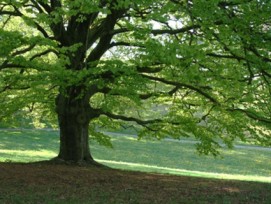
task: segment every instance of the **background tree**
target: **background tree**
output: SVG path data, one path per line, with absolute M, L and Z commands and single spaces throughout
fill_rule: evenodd
M 200 141 L 197 148 L 200 153 L 217 155 L 221 140 L 231 148 L 234 138 L 252 141 L 265 145 L 270 145 L 271 110 L 270 95 L 270 37 L 270 20 L 271 5 L 270 1 L 237 0 L 228 1 L 214 0 L 210 1 L 154 0 L 95 0 L 91 1 L 79 0 L 70 1 L 64 0 L 2 0 L 0 4 L 0 48 L 0 83 L 1 119 L 12 117 L 19 110 L 27 110 L 36 118 L 57 115 L 60 132 L 60 151 L 57 159 L 68 161 L 95 163 L 90 153 L 89 144 L 89 134 L 103 144 L 107 138 L 96 127 L 117 127 L 128 122 L 130 126 L 141 126 L 139 135 L 158 138 L 171 137 L 176 138 L 193 136 Z

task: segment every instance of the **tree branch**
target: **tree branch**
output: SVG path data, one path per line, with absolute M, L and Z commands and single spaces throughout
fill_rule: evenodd
M 110 48 L 118 46 L 123 46 L 132 47 L 136 47 L 145 48 L 145 46 L 141 45 L 139 45 L 134 43 L 122 42 L 124 41 L 120 42 L 112 42 L 109 47 Z
M 147 120 L 142 120 L 137 118 L 124 116 L 122 115 L 116 115 L 112 113 L 106 112 L 102 112 L 101 114 L 113 119 L 125 121 L 130 122 L 135 122 L 140 125 L 144 127 L 145 127 L 149 128 L 147 126 L 148 124 L 152 124 L 162 122 L 162 120 L 161 119 Z
M 91 62 L 100 60 L 100 59 L 105 52 L 110 48 L 110 44 L 113 37 L 113 35 L 109 33 L 114 29 L 114 27 L 119 17 L 121 17 L 124 11 L 121 11 L 113 10 L 111 14 L 107 16 L 103 23 L 92 33 L 90 34 L 94 36 L 94 39 L 90 39 L 89 37 L 89 39 L 93 44 L 100 36 L 100 39 L 97 45 L 92 51 L 89 55 L 86 60 L 86 62 Z
M 241 112 L 248 116 L 250 118 L 254 120 L 262 122 L 267 124 L 271 124 L 271 119 L 262 117 L 263 116 L 260 116 L 255 113 L 251 112 L 251 111 L 238 108 L 233 108 L 235 109 L 226 109 L 229 111 L 236 111 Z
M 17 16 L 23 17 L 21 16 L 24 16 L 23 13 L 20 12 L 18 8 L 14 7 L 14 11 L 2 11 L 1 9 L 0 14 L 1 15 Z M 50 38 L 48 34 L 44 28 L 38 23 L 32 19 L 31 19 L 36 26 L 37 30 L 41 32 L 45 38 Z M 39 10 L 40 10 L 40 9 L 37 4 L 37 8 L 34 4 L 33 6 Z M 30 19 L 29 17 L 28 19 Z
M 10 64 L 8 60 L 5 60 L 2 64 L 1 66 L 0 64 L 0 70 L 8 68 L 19 68 L 24 69 L 22 68 L 27 68 L 26 66 L 18 64 L 11 63 Z M 32 56 L 29 60 L 30 61 L 32 61 L 37 58 L 45 55 L 51 52 L 55 53 L 57 56 L 58 54 L 55 50 L 51 49 L 48 50 L 44 51 L 45 52 L 38 53 Z M 13 57 L 19 54 L 23 54 L 28 51 L 32 50 L 35 46 L 36 45 L 30 45 L 30 46 L 24 49 L 25 50 L 18 51 L 12 54 Z
M 194 29 L 200 28 L 200 26 L 198 25 L 190 25 L 192 26 L 188 26 L 178 29 L 159 29 L 151 30 L 151 34 L 156 35 L 170 34 L 173 35 L 186 32 Z M 119 28 L 121 29 L 117 29 L 110 32 L 110 34 L 115 35 L 121 33 L 123 33 L 131 31 L 132 30 L 130 30 L 126 28 Z M 136 28 L 139 29 L 140 31 L 140 28 Z
M 267 57 L 261 55 L 255 47 L 250 46 L 248 49 L 248 50 L 252 52 L 264 62 L 271 62 L 271 59 Z
M 19 12 L 11 11 L 1 11 L 0 14 L 0 16 L 4 15 L 17 16 L 21 16 L 23 15 Z
M 218 58 L 233 59 L 235 59 L 239 61 L 242 60 L 247 60 L 245 58 L 240 56 L 234 55 L 225 55 L 213 53 L 208 53 L 205 55 Z
M 33 7 L 36 8 L 39 12 L 40 13 L 44 13 L 43 9 L 41 8 L 37 2 L 38 1 L 32 0 L 31 1 L 33 5 L 29 5 L 33 8 Z
M 25 66 L 17 64 L 12 63 L 8 63 L 8 61 L 6 61 L 0 66 L 0 70 L 2 70 L 8 68 L 25 68 Z
M 234 7 L 232 6 L 236 6 L 252 2 L 254 0 L 246 0 L 238 2 L 237 0 L 237 2 L 233 1 L 224 1 L 226 0 L 219 2 L 217 5 L 222 8 L 225 8 L 230 6 Z
M 178 82 L 170 81 L 163 78 L 160 78 L 147 75 L 143 74 L 141 74 L 142 77 L 147 78 L 154 81 L 158 81 L 163 83 L 165 84 L 172 85 L 179 88 L 182 87 L 184 87 L 192 90 L 195 91 L 201 95 L 208 99 L 212 102 L 216 104 L 219 104 L 219 102 L 213 97 L 199 88 L 192 85 Z
M 17 55 L 23 54 L 27 52 L 32 50 L 36 45 L 34 43 L 33 45 L 29 45 L 27 48 L 20 50 L 19 50 L 15 52 L 11 55 L 13 57 Z
M 158 73 L 164 69 L 161 67 L 151 67 L 147 66 L 143 67 L 138 66 L 137 68 L 136 66 L 137 71 L 141 73 Z M 158 63 L 157 64 L 153 64 L 153 66 L 160 65 L 162 64 Z
M 45 3 L 41 0 L 38 0 L 37 3 L 42 6 L 42 7 L 48 14 L 51 13 L 52 9 L 49 5 Z M 32 0 L 32 2 L 35 2 L 35 0 Z
M 46 50 L 43 52 L 33 55 L 29 60 L 32 61 L 36 58 L 43 56 L 50 53 L 55 53 L 56 55 L 60 54 L 55 50 L 51 49 L 47 50 Z
M 132 31 L 126 28 L 120 28 L 118 29 L 117 29 L 110 31 L 110 35 L 114 35 L 127 32 Z
M 200 26 L 198 25 L 190 25 L 192 26 L 187 26 L 179 29 L 165 30 L 156 29 L 158 30 L 153 30 L 150 32 L 154 35 L 169 34 L 174 35 L 172 34 L 177 34 L 182 33 L 195 29 L 200 28 Z
M 34 23 L 36 26 L 38 31 L 40 31 L 43 35 L 44 37 L 50 39 L 51 38 L 44 28 L 39 24 L 38 23 L 34 21 Z

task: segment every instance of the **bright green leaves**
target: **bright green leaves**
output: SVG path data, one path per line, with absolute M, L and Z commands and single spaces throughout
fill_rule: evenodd
M 97 108 L 101 108 L 105 111 L 108 112 L 122 113 L 135 112 L 137 108 L 140 108 L 141 101 L 140 98 L 140 94 L 145 92 L 146 88 L 146 80 L 141 77 L 136 71 L 135 67 L 123 62 L 119 60 L 111 60 L 107 61 L 101 62 L 99 66 L 93 70 L 92 75 L 90 78 L 90 83 L 95 83 L 98 87 L 99 90 L 107 90 L 106 94 L 104 95 L 98 93 L 91 98 L 91 103 L 93 103 L 93 106 Z M 108 76 L 103 78 L 98 76 Z M 95 101 L 100 101 L 98 103 Z
M 118 0 L 114 2 L 112 1 L 114 5 L 113 8 L 116 9 L 128 9 L 133 2 L 134 1 L 128 0 Z
M 43 127 L 43 123 L 38 122 L 44 117 L 50 115 L 53 113 L 48 114 L 53 110 L 54 103 L 55 91 L 51 82 L 48 71 L 56 58 L 54 53 L 56 44 L 54 40 L 43 38 L 37 30 L 36 31 L 32 20 L 27 16 L 24 20 L 17 17 L 10 16 L 9 20 L 4 24 L 2 26 L 0 30 L 0 40 L 1 38 L 0 49 L 0 100 L 2 105 L 2 109 L 0 115 L 0 120 L 4 120 L 11 121 L 7 119 L 10 118 L 16 120 L 21 117 L 27 118 L 26 120 L 31 122 L 36 127 Z M 22 6 L 21 3 L 15 6 Z
M 17 31 L 11 31 L 13 32 L 5 31 L 2 29 L 0 29 L 0 41 L 1 39 L 0 48 L 0 57 L 5 57 L 9 55 L 12 51 L 19 47 L 23 44 L 23 38 L 22 34 Z
M 69 20 L 71 18 L 76 16 L 77 17 L 76 21 L 80 23 L 81 22 L 85 21 L 87 19 L 87 15 L 93 13 L 99 12 L 102 10 L 103 10 L 100 6 L 100 2 L 96 0 L 92 1 L 81 0 L 78 0 L 74 1 L 64 1 L 62 7 L 58 8 L 55 12 L 56 15 L 60 13 L 63 19 Z M 105 9 L 104 12 L 106 12 Z

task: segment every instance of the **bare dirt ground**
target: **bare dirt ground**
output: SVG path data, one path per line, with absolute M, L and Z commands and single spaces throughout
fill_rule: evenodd
M 145 173 L 125 171 L 103 168 L 84 166 L 59 165 L 55 164 L 39 163 L 28 164 L 0 163 L 0 203 L 92 203 L 103 203 L 107 204 L 114 203 L 118 204 L 125 203 L 139 203 L 137 204 L 158 203 L 164 204 L 171 203 L 244 203 L 248 204 L 263 203 L 271 203 L 271 184 L 264 183 L 233 181 L 209 179 Z

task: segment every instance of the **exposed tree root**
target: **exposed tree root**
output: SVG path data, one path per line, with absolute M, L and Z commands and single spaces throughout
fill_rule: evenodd
M 56 165 L 60 164 L 62 165 L 79 166 L 84 166 L 95 167 L 111 169 L 111 168 L 96 161 L 91 159 L 87 160 L 73 161 L 67 161 L 62 159 L 58 157 L 56 157 L 50 160 L 47 160 L 35 162 L 32 163 L 39 164 L 49 164 Z

